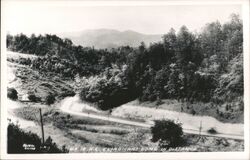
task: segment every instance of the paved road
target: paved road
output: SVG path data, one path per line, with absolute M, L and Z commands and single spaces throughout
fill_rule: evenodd
M 60 108 L 63 112 L 73 115 L 88 117 L 96 119 L 104 120 L 118 123 L 130 125 L 142 127 L 149 128 L 153 125 L 153 123 L 152 121 L 146 122 L 138 122 L 130 120 L 127 120 L 119 118 L 110 117 L 103 115 L 99 115 L 91 113 L 79 112 L 71 110 L 72 104 L 73 103 L 68 100 L 64 102 Z M 243 135 L 227 134 L 220 133 L 214 134 L 210 134 L 207 132 L 202 131 L 191 129 L 183 128 L 183 132 L 185 133 L 194 134 L 200 135 L 199 134 L 208 136 L 219 137 L 228 138 L 233 139 L 244 140 L 244 136 Z

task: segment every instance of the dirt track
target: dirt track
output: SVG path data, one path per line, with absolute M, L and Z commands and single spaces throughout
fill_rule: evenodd
M 74 103 L 76 103 L 75 99 L 77 98 L 73 97 L 67 97 L 69 98 L 65 98 L 62 102 L 60 108 L 63 112 L 74 115 L 80 116 L 93 118 L 102 120 L 115 122 L 123 124 L 132 125 L 136 126 L 149 128 L 153 125 L 153 121 L 149 121 L 146 123 L 138 122 L 130 120 L 125 120 L 120 118 L 110 117 L 109 117 L 105 115 L 101 115 L 92 113 L 88 113 L 76 111 L 74 111 L 72 107 L 73 107 Z M 237 133 L 233 133 L 231 134 L 225 133 L 211 134 L 203 131 L 199 132 L 199 130 L 184 128 L 183 127 L 183 131 L 186 133 L 194 134 L 198 134 L 210 136 L 228 138 L 232 139 L 236 139 L 243 140 L 244 138 L 244 136 Z M 83 104 L 86 105 L 88 104 Z

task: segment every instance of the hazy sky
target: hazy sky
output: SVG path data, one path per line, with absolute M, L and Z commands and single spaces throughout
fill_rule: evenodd
M 6 30 L 13 34 L 22 32 L 26 34 L 34 33 L 38 34 L 49 33 L 59 33 L 64 32 L 79 31 L 87 29 L 97 29 L 101 28 L 116 29 L 121 31 L 128 30 L 132 30 L 143 33 L 152 34 L 156 34 L 167 33 L 171 27 L 177 30 L 183 25 L 185 25 L 192 31 L 201 29 L 206 23 L 218 20 L 222 23 L 229 20 L 230 13 L 237 13 L 241 15 L 241 5 L 180 5 L 158 6 L 79 6 L 75 5 L 63 6 L 40 5 L 34 4 L 24 3 L 13 3 L 10 5 L 6 5 L 4 13 Z

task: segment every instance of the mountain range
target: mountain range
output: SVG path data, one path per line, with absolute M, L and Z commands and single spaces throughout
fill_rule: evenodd
M 81 45 L 85 47 L 93 47 L 98 49 L 109 48 L 115 48 L 121 46 L 126 46 L 128 45 L 132 47 L 136 47 L 140 45 L 142 41 L 143 42 L 147 45 L 151 43 L 157 42 L 161 40 L 162 35 L 158 34 L 145 34 L 130 30 L 122 31 L 120 31 L 112 29 L 97 29 L 93 30 L 87 30 L 76 32 L 71 32 L 63 33 L 59 34 L 60 37 L 67 38 L 71 39 L 73 43 L 77 45 Z

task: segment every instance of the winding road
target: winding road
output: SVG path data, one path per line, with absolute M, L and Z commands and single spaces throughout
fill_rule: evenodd
M 144 122 L 140 122 L 129 120 L 124 119 L 120 118 L 112 117 L 109 116 L 92 113 L 88 113 L 82 112 L 77 111 L 72 108 L 75 101 L 72 99 L 70 99 L 74 97 L 70 97 L 70 98 L 67 99 L 67 98 L 61 102 L 61 106 L 60 107 L 61 111 L 68 114 L 91 118 L 103 120 L 113 122 L 129 125 L 141 127 L 149 128 L 154 125 L 153 121 Z M 218 137 L 227 138 L 231 139 L 244 140 L 244 135 L 232 134 L 224 133 L 210 134 L 210 133 L 193 129 L 183 128 L 183 132 L 185 133 L 208 136 Z

